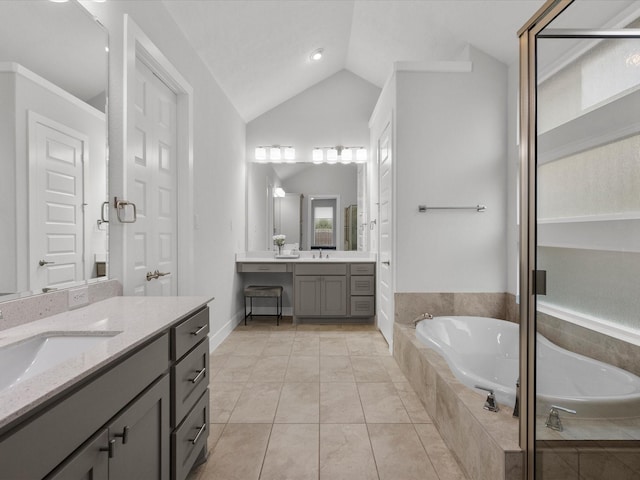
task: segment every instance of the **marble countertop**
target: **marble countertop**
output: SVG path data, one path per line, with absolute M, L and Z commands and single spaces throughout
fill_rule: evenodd
M 323 258 L 318 258 L 320 251 L 300 251 L 298 258 L 292 258 L 285 256 L 278 259 L 273 251 L 260 251 L 236 253 L 236 263 L 363 263 L 376 262 L 376 254 L 368 252 L 346 251 L 324 250 L 322 252 Z
M 129 297 L 117 296 L 87 306 L 8 329 L 0 331 L 0 348 L 36 336 L 42 336 L 61 333 L 103 335 L 110 337 L 100 344 L 31 378 L 6 389 L 0 390 L 0 429 L 10 424 L 15 420 L 81 380 L 165 330 L 173 323 L 206 305 L 213 298 L 203 297 Z

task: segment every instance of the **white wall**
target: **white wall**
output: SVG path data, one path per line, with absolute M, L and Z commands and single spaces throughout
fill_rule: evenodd
M 235 253 L 245 248 L 245 124 L 219 85 L 180 31 L 161 2 L 133 0 L 98 3 L 86 1 L 82 2 L 109 31 L 110 45 L 109 75 L 110 87 L 109 116 L 110 138 L 110 162 L 121 162 L 123 117 L 123 64 L 124 14 L 128 14 L 190 84 L 194 90 L 193 105 L 194 211 L 195 217 L 193 295 L 215 296 L 215 301 L 211 302 L 211 334 L 213 344 L 223 338 L 239 317 L 242 309 L 239 280 L 235 270 Z M 111 196 L 123 181 L 110 175 Z M 110 255 L 118 254 L 111 248 L 116 242 L 110 242 Z
M 505 191 L 507 167 L 507 67 L 486 54 L 471 48 L 472 73 L 397 72 L 397 88 L 395 137 L 396 161 L 396 292 L 504 292 L 506 288 L 506 214 L 507 196 Z M 462 206 L 482 204 L 487 206 L 487 212 L 463 211 L 449 211 L 418 213 L 419 204 L 431 206 Z
M 299 161 L 310 161 L 313 147 L 344 145 L 349 146 L 367 146 L 369 137 L 368 121 L 381 90 L 347 70 L 343 70 L 320 82 L 248 123 L 246 141 L 248 159 L 253 159 L 255 147 L 261 145 L 293 145 L 296 149 L 296 156 Z
M 518 295 L 519 275 L 519 225 L 518 221 L 519 215 L 519 191 L 518 187 L 520 170 L 519 165 L 518 125 L 519 103 L 519 65 L 515 64 L 508 69 L 508 123 L 507 132 L 508 160 L 507 183 L 506 187 L 507 193 L 507 246 L 506 250 L 507 260 L 507 292 Z
M 268 231 L 270 223 L 269 219 L 272 214 L 270 210 L 272 207 L 272 196 L 271 192 L 274 187 L 281 186 L 281 182 L 273 168 L 268 164 L 250 163 L 247 169 L 247 207 L 246 218 L 247 228 L 246 251 L 261 251 L 271 248 L 271 244 L 268 240 L 271 232 Z M 245 250 L 241 248 L 237 251 Z

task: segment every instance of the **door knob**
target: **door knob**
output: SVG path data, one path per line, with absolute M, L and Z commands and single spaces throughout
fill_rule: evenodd
M 39 266 L 44 266 L 50 264 L 55 264 L 55 262 L 51 261 L 46 261 L 42 259 L 38 262 Z
M 390 265 L 390 261 L 384 261 L 382 262 L 381 263 L 388 266 Z

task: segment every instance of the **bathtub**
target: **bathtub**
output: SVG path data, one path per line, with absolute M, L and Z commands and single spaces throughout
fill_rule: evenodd
M 442 316 L 420 322 L 416 329 L 416 336 L 423 344 L 438 351 L 444 358 L 457 379 L 472 389 L 477 385 L 493 389 L 499 404 L 513 407 L 515 403 L 516 384 L 519 373 L 519 326 L 513 323 L 492 318 L 463 316 Z M 537 414 L 545 415 L 552 404 L 576 410 L 578 418 L 620 418 L 640 416 L 640 377 L 621 369 L 561 348 L 537 333 L 537 371 L 542 373 L 537 380 Z

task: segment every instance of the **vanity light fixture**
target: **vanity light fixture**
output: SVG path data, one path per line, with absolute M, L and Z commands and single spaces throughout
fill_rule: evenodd
M 313 163 L 321 163 L 325 162 L 330 164 L 334 164 L 340 162 L 344 164 L 348 164 L 354 161 L 354 155 L 356 162 L 361 163 L 366 162 L 367 158 L 367 149 L 361 146 L 340 146 L 322 147 L 315 147 L 312 152 L 312 157 Z
M 274 190 L 273 196 L 276 198 L 278 198 L 285 197 L 286 193 L 284 189 L 280 187 L 276 187 Z
M 295 148 L 291 146 L 269 145 L 271 146 L 256 146 L 254 157 L 257 162 L 281 162 L 283 159 L 288 162 L 295 162 Z

